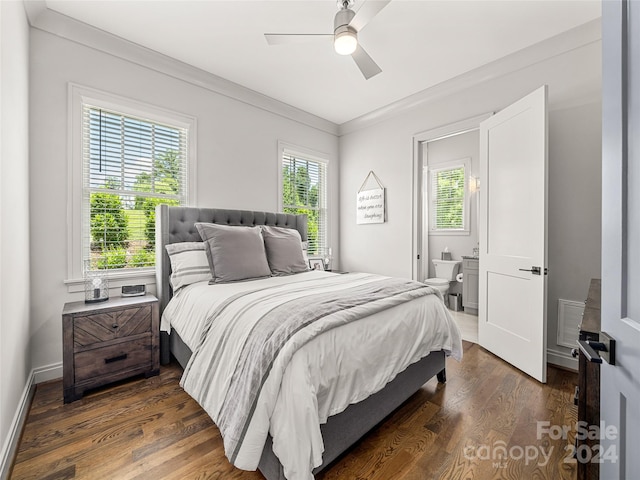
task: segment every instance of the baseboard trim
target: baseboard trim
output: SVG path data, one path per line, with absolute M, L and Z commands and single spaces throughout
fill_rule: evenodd
M 21 435 L 30 407 L 35 391 L 35 371 L 32 370 L 27 381 L 21 397 L 21 399 L 10 427 L 9 432 L 5 440 L 2 450 L 0 462 L 0 479 L 5 480 L 9 478 L 13 462 Z
M 32 373 L 33 375 L 33 385 L 56 379 L 62 378 L 63 374 L 63 366 L 62 362 L 58 362 L 53 364 L 36 368 Z
M 12 465 L 26 420 L 35 392 L 36 384 L 51 380 L 57 379 L 62 377 L 63 369 L 62 362 L 56 362 L 58 363 L 36 368 L 31 371 L 26 383 L 17 409 L 10 427 L 9 432 L 2 447 L 0 462 L 0 480 L 8 480 L 11 471 Z
M 547 363 L 555 365 L 571 370 L 578 371 L 578 360 L 567 353 L 558 351 L 557 350 L 547 349 Z

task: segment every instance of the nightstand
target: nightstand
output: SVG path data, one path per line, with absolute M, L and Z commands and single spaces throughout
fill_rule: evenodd
M 64 402 L 68 403 L 81 398 L 86 390 L 143 373 L 147 377 L 159 374 L 159 310 L 158 301 L 152 294 L 138 297 L 115 297 L 103 303 L 87 304 L 83 301 L 65 304 L 62 315 L 63 333 L 63 376 Z

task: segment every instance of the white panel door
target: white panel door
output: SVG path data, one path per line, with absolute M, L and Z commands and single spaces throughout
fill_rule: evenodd
M 541 382 L 546 382 L 546 288 L 547 238 L 547 87 L 543 86 L 480 124 L 480 227 L 479 344 Z
M 640 478 L 640 192 L 640 180 L 640 2 L 605 1 L 603 5 L 603 120 L 602 257 L 601 330 L 616 340 L 615 366 L 603 361 L 601 368 L 601 408 L 600 451 L 586 452 L 591 461 L 600 461 L 600 479 L 636 480 Z

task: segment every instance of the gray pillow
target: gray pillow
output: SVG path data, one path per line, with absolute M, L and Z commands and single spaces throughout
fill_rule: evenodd
M 195 225 L 205 245 L 213 279 L 210 283 L 222 283 L 266 277 L 270 276 L 270 271 L 266 256 L 265 249 L 260 227 L 231 226 L 205 223 L 196 223 Z
M 289 228 L 270 226 L 263 226 L 262 228 L 268 263 L 272 274 L 277 276 L 305 272 L 309 270 L 307 263 L 304 258 L 301 237 L 297 230 Z

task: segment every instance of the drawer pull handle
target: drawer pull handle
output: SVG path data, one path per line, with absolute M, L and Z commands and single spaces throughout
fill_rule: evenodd
M 114 357 L 104 359 L 105 364 L 107 364 L 119 361 L 124 360 L 127 358 L 128 354 L 125 353 Z
M 112 327 L 113 329 L 117 329 L 119 326 L 118 324 L 113 324 Z

